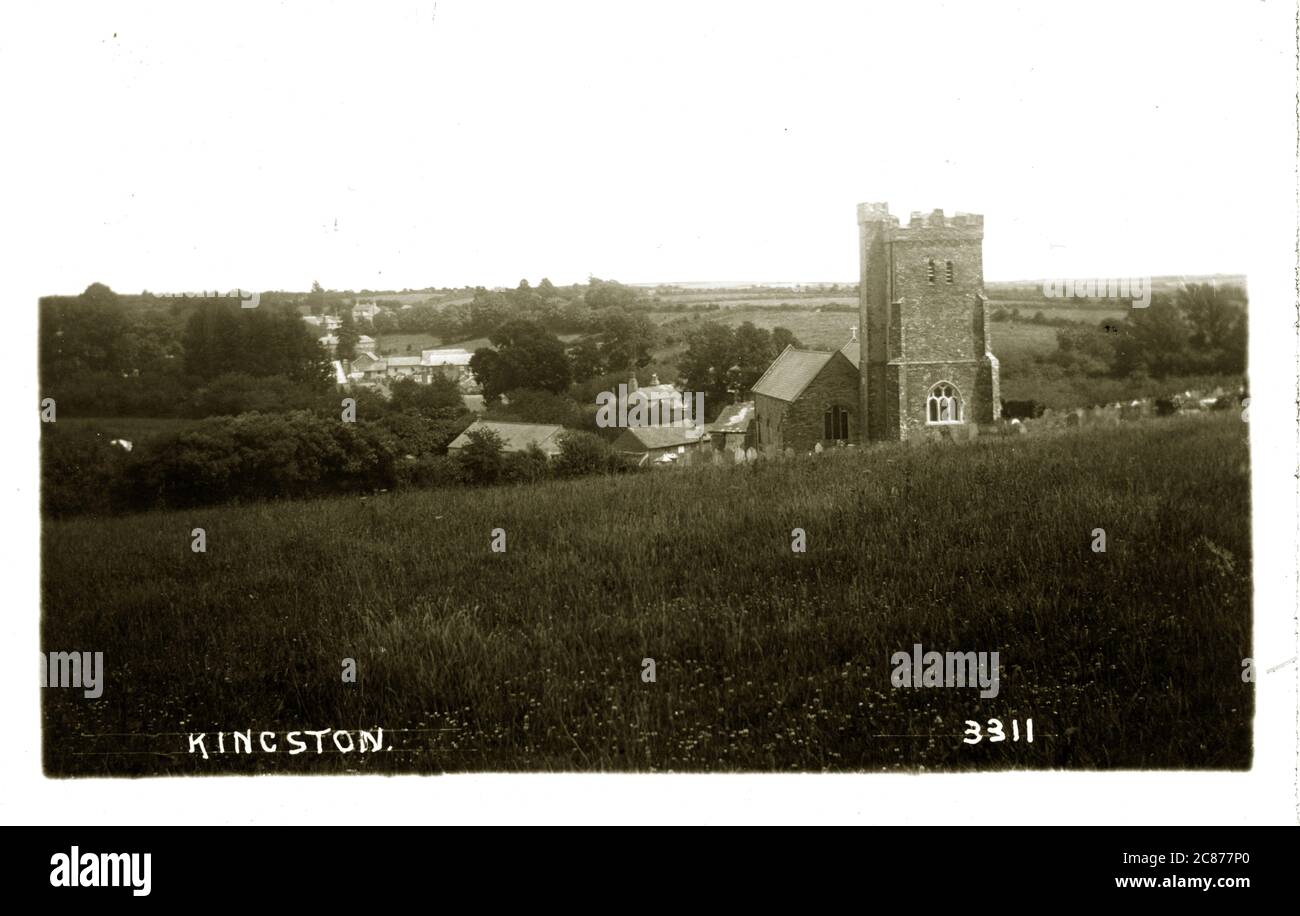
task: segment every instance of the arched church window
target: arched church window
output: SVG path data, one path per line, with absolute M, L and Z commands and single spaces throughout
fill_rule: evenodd
M 927 423 L 932 424 L 950 424 L 963 422 L 963 407 L 960 395 L 954 386 L 946 382 L 940 382 L 931 388 L 927 401 Z
M 846 407 L 839 406 L 831 406 L 824 412 L 824 432 L 823 439 L 847 441 L 849 437 L 849 413 Z

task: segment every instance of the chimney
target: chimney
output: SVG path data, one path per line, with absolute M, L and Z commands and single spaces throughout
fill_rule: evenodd
M 631 374 L 628 383 L 628 390 L 629 394 L 636 391 L 640 387 L 635 374 Z
M 652 374 L 650 382 L 650 386 L 656 386 L 660 384 L 659 378 L 656 374 Z

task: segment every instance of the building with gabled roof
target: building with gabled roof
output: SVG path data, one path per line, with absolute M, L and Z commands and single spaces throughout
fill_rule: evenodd
M 715 449 L 730 451 L 738 447 L 747 448 L 753 445 L 753 422 L 755 414 L 754 401 L 747 401 L 728 405 L 713 422 L 706 427 Z
M 625 427 L 613 443 L 614 450 L 643 464 L 660 458 L 666 455 L 679 455 L 696 448 L 710 439 L 704 426 L 673 425 L 669 426 L 645 426 Z
M 502 441 L 502 449 L 503 453 L 523 452 L 534 444 L 549 457 L 556 457 L 560 452 L 560 438 L 565 431 L 564 427 L 556 425 L 483 420 L 475 421 L 449 444 L 447 453 L 455 455 L 470 442 L 469 434 L 479 430 L 488 430 L 496 434 Z
M 857 441 L 859 433 L 859 368 L 843 349 L 832 351 L 798 349 L 790 345 L 784 350 L 751 389 L 754 406 L 756 447 L 771 452 L 792 448 L 799 451 L 811 451 L 819 444 L 825 447 Z M 846 349 L 858 345 L 855 338 L 846 345 Z

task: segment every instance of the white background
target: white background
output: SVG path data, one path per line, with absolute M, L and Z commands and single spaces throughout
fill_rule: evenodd
M 759 821 L 1174 823 L 1296 822 L 1297 677 L 1296 646 L 1296 6 L 1282 2 L 1063 4 L 960 3 L 507 3 L 428 3 L 6 4 L 0 14 L 0 77 L 4 88 L 4 293 L 11 321 L 3 544 L 10 598 L 0 618 L 5 742 L 0 747 L 0 815 L 8 822 L 104 822 Z M 725 280 L 854 282 L 857 271 L 854 205 L 887 200 L 896 214 L 939 207 L 986 214 L 985 268 L 988 279 L 1247 273 L 1250 292 L 1258 713 L 1254 768 L 1248 773 L 1023 773 L 899 776 L 289 778 L 50 781 L 40 774 L 37 676 L 38 556 L 35 298 L 103 282 L 120 292 L 245 288 L 390 288 L 584 281 L 590 275 L 632 282 Z

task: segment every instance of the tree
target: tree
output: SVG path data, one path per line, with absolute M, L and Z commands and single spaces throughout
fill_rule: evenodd
M 746 321 L 736 328 L 732 338 L 732 350 L 731 365 L 737 369 L 728 380 L 740 392 L 748 391 L 766 371 L 774 358 L 772 335 L 767 330 L 756 327 L 752 322 Z
M 319 282 L 314 280 L 311 286 L 311 291 L 308 297 L 309 308 L 312 315 L 319 316 L 323 314 L 325 303 L 325 292 Z
M 535 322 L 518 320 L 505 323 L 492 334 L 490 339 L 495 348 L 479 348 L 471 359 L 470 368 L 488 400 L 494 401 L 507 391 L 524 388 L 559 393 L 568 388 L 571 378 L 570 366 L 562 342 Z
M 581 382 L 599 375 L 606 370 L 599 343 L 594 337 L 585 337 L 573 343 L 568 352 L 572 378 L 576 381 Z
M 1157 293 L 1147 308 L 1133 309 L 1130 317 L 1121 323 L 1116 343 L 1115 369 L 1120 374 L 1143 372 L 1155 378 L 1162 378 L 1184 372 L 1188 366 L 1190 334 L 1186 319 L 1173 300 Z
M 504 464 L 502 453 L 503 443 L 500 437 L 491 429 L 481 428 L 466 433 L 467 442 L 458 455 L 458 460 L 468 480 L 480 484 L 492 484 L 502 475 Z
M 356 327 L 354 316 L 352 310 L 345 308 L 342 315 L 341 325 L 337 331 L 337 344 L 335 350 L 335 356 L 340 360 L 350 361 L 356 359 L 356 347 L 359 341 L 360 335 Z
M 773 356 L 778 355 L 785 350 L 787 346 L 791 346 L 797 349 L 802 347 L 802 345 L 795 335 L 789 329 L 779 326 L 772 328 L 771 335 Z
M 465 411 L 464 400 L 456 381 L 436 374 L 428 384 L 422 384 L 410 378 L 396 380 L 390 387 L 390 407 L 396 411 L 413 412 L 430 419 L 439 419 Z
M 226 298 L 202 301 L 191 315 L 183 335 L 186 371 L 202 380 L 233 372 L 241 372 L 255 376 L 281 375 L 294 381 L 327 387 L 333 377 L 328 355 L 320 345 L 309 325 L 302 321 L 294 309 L 286 305 L 264 305 L 256 309 L 242 309 L 232 300 Z
M 656 327 L 646 316 L 638 314 L 614 313 L 602 318 L 602 329 L 596 336 L 599 347 L 601 365 L 606 371 L 628 373 L 645 366 L 649 363 L 656 336 Z
M 1213 284 L 1189 284 L 1176 292 L 1175 300 L 1185 317 L 1188 329 L 1188 343 L 1194 354 L 1195 369 L 1208 372 L 1236 373 L 1245 371 L 1247 355 L 1247 321 L 1244 290 L 1237 286 L 1220 287 Z
M 606 442 L 592 433 L 580 431 L 568 431 L 560 437 L 560 453 L 555 460 L 555 471 L 562 476 L 579 476 L 587 474 L 612 471 L 618 467 L 617 456 Z
M 691 391 L 703 392 L 709 402 L 726 403 L 728 391 L 728 373 L 734 362 L 734 332 L 729 327 L 713 321 L 702 322 L 698 332 L 693 337 L 679 364 Z
M 522 451 L 504 456 L 503 480 L 516 483 L 534 483 L 546 478 L 551 470 L 549 458 L 536 443 L 531 443 Z
M 587 305 L 593 309 L 625 309 L 637 303 L 641 297 L 641 293 L 635 289 L 613 281 L 604 281 L 594 277 L 590 277 L 584 296 Z

